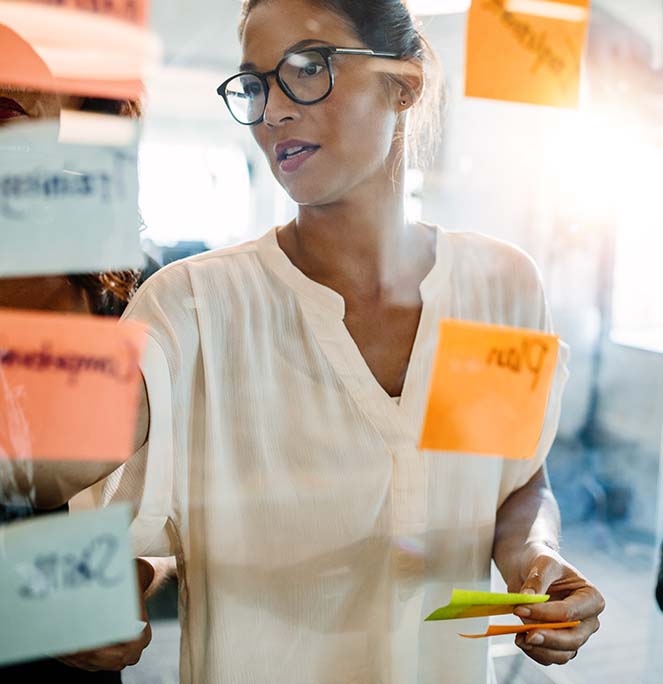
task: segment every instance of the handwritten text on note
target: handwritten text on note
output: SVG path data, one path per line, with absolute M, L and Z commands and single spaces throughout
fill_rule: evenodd
M 429 397 L 420 445 L 424 449 L 499 456 L 517 459 L 532 458 L 535 454 L 542 428 L 557 361 L 559 342 L 558 337 L 532 330 L 489 325 L 471 322 L 446 320 L 440 324 L 440 340 L 433 368 Z
M 0 457 L 30 459 L 124 461 L 131 453 L 140 374 L 138 366 L 144 342 L 144 326 L 132 321 L 118 325 L 115 320 L 77 314 L 57 314 L 0 310 L 0 415 Z
M 473 0 L 468 19 L 466 74 L 466 96 L 572 108 L 578 105 L 581 61 L 587 29 L 589 0 Z
M 57 124 L 43 122 L 18 126 L 0 132 L 0 227 L 3 243 L 0 253 L 0 277 L 22 276 L 119 270 L 142 267 L 143 261 L 139 237 L 138 186 L 136 140 L 130 145 L 117 147 L 111 146 L 63 145 L 57 143 Z
M 0 665 L 41 657 L 61 655 L 136 638 L 139 631 L 136 577 L 128 531 L 130 515 L 128 507 L 122 505 L 100 510 L 55 515 L 10 524 L 0 528 L 0 585 L 3 591 L 0 606 Z

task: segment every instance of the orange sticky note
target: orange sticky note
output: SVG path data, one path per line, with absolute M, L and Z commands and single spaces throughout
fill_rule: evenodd
M 0 39 L 4 56 L 0 63 L 0 84 L 15 86 L 43 92 L 60 92 L 74 95 L 103 97 L 114 99 L 137 99 L 142 95 L 144 74 L 147 67 L 157 59 L 159 52 L 158 43 L 146 29 L 147 7 L 145 0 L 69 0 L 56 6 L 44 0 L 0 1 Z
M 542 429 L 559 350 L 559 337 L 532 330 L 489 325 L 457 320 L 443 320 L 440 325 L 440 338 L 433 368 L 428 402 L 420 444 L 421 449 L 438 450 L 497 456 L 515 459 L 529 459 L 535 455 Z
M 131 454 L 135 425 L 140 373 L 138 366 L 145 339 L 145 326 L 135 322 L 124 322 L 119 326 L 116 320 L 77 314 L 59 314 L 0 310 L 0 457 L 66 460 L 124 461 Z
M 562 107 L 575 108 L 578 104 L 581 64 L 587 30 L 590 0 L 473 0 L 468 18 L 465 92 L 467 96 Z
M 141 25 L 147 24 L 147 5 L 146 0 L 28 0 L 37 4 L 50 5 L 56 5 L 61 8 L 86 11 L 93 13 L 112 17 Z
M 580 621 L 572 622 L 534 624 L 512 625 L 501 626 L 497 625 L 491 625 L 485 634 L 472 635 L 464 634 L 459 634 L 459 636 L 469 639 L 477 639 L 502 635 L 519 634 L 541 629 L 550 630 L 557 630 L 571 628 L 579 625 Z

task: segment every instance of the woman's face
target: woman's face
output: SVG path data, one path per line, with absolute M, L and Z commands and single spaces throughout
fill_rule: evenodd
M 264 121 L 252 128 L 253 135 L 269 162 L 274 175 L 295 202 L 301 205 L 320 206 L 338 201 L 384 170 L 385 162 L 390 158 L 398 117 L 398 94 L 386 85 L 386 79 L 374 69 L 377 59 L 360 56 L 333 56 L 332 61 L 335 77 L 334 89 L 328 98 L 314 105 L 300 105 L 289 99 L 272 78 Z M 339 47 L 366 48 L 341 18 L 304 0 L 273 2 L 267 0 L 256 7 L 247 18 L 242 42 L 243 62 L 258 72 L 272 71 L 283 56 L 304 40 L 319 45 L 328 44 Z M 294 147 L 300 145 L 311 146 L 312 150 L 302 155 L 301 163 L 280 160 L 278 154 L 283 145 Z
M 33 119 L 59 119 L 61 109 L 77 109 L 80 105 L 82 98 L 60 95 L 53 93 L 44 93 L 13 88 L 8 86 L 0 85 L 0 126 Z

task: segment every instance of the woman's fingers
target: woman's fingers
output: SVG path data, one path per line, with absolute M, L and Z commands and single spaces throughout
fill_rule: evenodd
M 599 615 L 605 609 L 605 603 L 603 598 L 596 588 L 588 584 L 584 584 L 562 600 L 552 600 L 546 603 L 524 606 L 520 606 L 514 610 L 514 614 L 520 617 L 537 622 L 565 622 L 590 619 Z
M 562 630 L 538 630 L 525 634 L 517 635 L 516 644 L 528 655 L 543 665 L 558 664 L 563 664 L 576 656 L 578 651 L 599 628 L 600 624 L 598 618 L 594 617 L 586 620 L 576 627 Z
M 69 666 L 88 671 L 119 671 L 130 665 L 135 665 L 140 659 L 142 652 L 151 641 L 151 629 L 148 623 L 139 637 L 135 640 L 102 648 L 59 657 L 58 660 Z

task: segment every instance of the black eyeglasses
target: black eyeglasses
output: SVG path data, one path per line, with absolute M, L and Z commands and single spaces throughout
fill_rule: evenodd
M 263 121 L 270 87 L 267 79 L 272 75 L 284 93 L 294 102 L 304 105 L 313 105 L 327 98 L 333 90 L 334 78 L 331 58 L 335 55 L 354 55 L 393 59 L 400 58 L 396 53 L 379 52 L 367 49 L 320 46 L 295 51 L 286 55 L 273 71 L 263 73 L 250 71 L 242 72 L 230 78 L 220 85 L 217 92 L 224 100 L 231 114 L 237 122 L 243 125 L 257 125 Z

